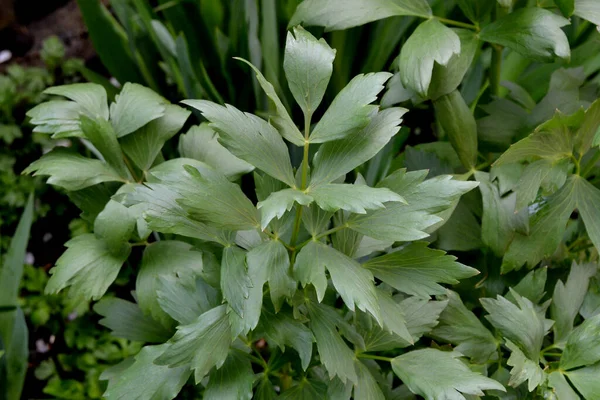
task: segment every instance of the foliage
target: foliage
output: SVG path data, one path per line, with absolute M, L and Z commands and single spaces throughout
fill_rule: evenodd
M 210 91 L 180 92 L 197 99 L 183 101 L 203 122 L 180 136 L 180 157 L 166 161 L 160 149 L 186 124 L 190 113 L 137 83 L 126 83 L 113 102 L 98 84 L 60 86 L 50 91 L 67 99 L 42 104 L 28 112 L 37 129 L 57 137 L 86 137 L 96 158 L 54 150 L 30 165 L 26 172 L 50 177 L 47 182 L 66 189 L 94 230 L 70 240 L 45 289 L 49 294 L 67 289 L 72 297 L 100 301 L 94 306 L 113 335 L 146 343 L 136 356 L 104 372 L 107 399 L 173 399 L 181 391 L 202 398 L 398 398 L 455 399 L 478 398 L 598 398 L 599 343 L 600 153 L 600 104 L 598 86 L 598 5 L 589 1 L 461 1 L 444 13 L 445 2 L 389 0 L 303 0 L 291 17 L 279 76 L 249 56 L 254 85 L 270 103 L 251 115 L 246 97 L 227 105 Z M 129 20 L 128 32 L 146 32 L 154 42 L 163 30 L 143 2 L 113 4 L 122 24 Z M 135 46 L 128 49 L 123 31 L 100 6 L 93 12 L 103 12 L 110 24 L 99 27 L 123 42 L 113 55 L 131 57 L 130 70 L 148 77 Z M 403 44 L 389 72 L 370 72 L 385 68 L 393 48 L 361 51 L 359 36 L 366 28 L 349 29 L 376 21 L 371 32 L 379 43 Z M 124 264 L 136 264 L 135 296 L 104 297 Z M 163 57 L 178 48 L 162 34 L 162 57 L 174 81 L 186 58 Z M 352 59 L 364 56 L 364 72 L 353 77 Z M 305 30 L 299 23 L 324 27 L 330 40 L 318 39 L 320 29 Z M 257 25 L 248 20 L 247 39 L 250 44 Z M 217 2 L 199 2 L 214 13 Z M 412 114 L 424 117 L 418 122 L 408 121 Z

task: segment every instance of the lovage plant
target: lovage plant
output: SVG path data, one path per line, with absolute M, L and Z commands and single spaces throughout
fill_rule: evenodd
M 134 359 L 104 373 L 107 399 L 173 399 L 189 380 L 191 393 L 202 392 L 205 399 L 242 398 L 329 398 L 383 398 L 412 391 L 428 398 L 463 398 L 460 393 L 482 395 L 484 390 L 503 391 L 505 387 L 464 363 L 459 352 L 417 346 L 422 335 L 431 331 L 450 299 L 431 300 L 431 296 L 447 294 L 441 283 L 454 284 L 479 272 L 421 241 L 445 223 L 461 196 L 479 184 L 442 175 L 426 180 L 428 172 L 397 170 L 371 188 L 361 175 L 347 175 L 376 155 L 398 133 L 405 108 L 380 109 L 373 103 L 392 74 L 379 72 L 356 76 L 313 123 L 331 75 L 335 51 L 300 27 L 287 38 L 284 67 L 289 87 L 305 118 L 301 133 L 272 86 L 256 68 L 256 77 L 274 107 L 268 121 L 235 108 L 200 100 L 185 100 L 211 123 L 192 127 L 179 144 L 185 157 L 164 162 L 159 152 L 165 141 L 183 126 L 189 113 L 140 86 L 127 84 L 109 109 L 103 88 L 89 84 L 54 88 L 48 92 L 71 99 L 47 102 L 29 112 L 38 129 L 60 136 L 85 137 L 97 160 L 56 149 L 31 165 L 27 172 L 50 176 L 49 182 L 64 187 L 94 227 L 94 233 L 75 237 L 53 271 L 46 291 L 55 292 L 68 287 L 71 295 L 100 299 L 124 265 L 139 262 L 134 301 L 105 297 L 94 307 L 115 335 L 148 343 Z M 234 179 L 254 168 L 255 193 L 244 192 Z M 294 172 L 287 146 L 300 146 L 304 159 Z M 143 246 L 142 260 L 135 250 Z M 405 384 L 399 386 L 391 371 Z

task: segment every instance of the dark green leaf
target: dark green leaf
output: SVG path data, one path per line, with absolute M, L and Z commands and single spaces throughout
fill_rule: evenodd
M 319 399 L 326 398 L 327 390 L 327 386 L 323 382 L 315 380 L 310 380 L 304 377 L 301 382 L 293 387 L 282 392 L 279 398 L 281 400 L 306 400 Z
M 480 39 L 488 42 L 505 46 L 527 57 L 541 61 L 550 61 L 555 57 L 566 59 L 570 58 L 570 48 L 566 35 L 560 28 L 569 24 L 568 20 L 550 11 L 537 7 L 526 7 L 513 12 L 484 27 L 479 34 Z
M 209 377 L 209 382 L 204 393 L 203 399 L 210 400 L 235 399 L 244 400 L 250 400 L 252 397 L 252 387 L 255 379 L 250 360 L 245 356 L 232 350 L 222 366 L 217 369 L 213 369 Z

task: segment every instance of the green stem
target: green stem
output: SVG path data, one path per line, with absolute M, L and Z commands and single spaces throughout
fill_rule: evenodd
M 306 189 L 308 177 L 309 149 L 310 144 L 309 140 L 310 132 L 310 127 L 312 114 L 308 111 L 305 114 L 305 124 L 304 137 L 305 139 L 303 155 L 302 166 L 301 185 L 300 189 L 302 190 Z M 290 246 L 293 247 L 295 246 L 300 229 L 302 213 L 303 207 L 299 205 L 297 207 L 293 230 L 292 235 L 290 241 Z
M 357 354 L 357 357 L 361 358 L 377 360 L 381 361 L 392 362 L 393 358 L 375 355 L 367 354 L 362 353 L 364 354 Z
M 587 178 L 590 173 L 593 169 L 596 164 L 600 161 L 600 151 L 596 151 L 596 153 L 592 158 L 586 165 L 581 172 L 581 176 L 585 178 Z
M 347 225 L 344 224 L 330 229 L 319 234 L 306 241 L 295 247 L 296 251 L 302 248 L 312 241 L 317 241 L 322 238 L 332 234 L 343 229 L 347 228 Z
M 491 90 L 493 95 L 498 96 L 500 92 L 501 70 L 502 58 L 503 46 L 493 45 L 492 60 L 490 70 L 489 83 L 490 81 Z
M 443 23 L 447 25 L 455 26 L 473 30 L 478 31 L 480 30 L 478 26 L 471 24 L 444 18 L 435 16 L 432 17 L 434 18 Z M 427 17 L 423 16 L 423 18 L 431 18 L 431 17 Z

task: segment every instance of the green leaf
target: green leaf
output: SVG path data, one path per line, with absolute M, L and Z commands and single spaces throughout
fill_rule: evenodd
M 157 277 L 156 288 L 156 299 L 161 309 L 169 315 L 169 316 L 183 325 L 191 324 L 198 316 L 211 309 L 221 304 L 220 294 L 217 289 L 207 284 L 203 279 L 192 274 L 184 273 L 180 273 L 177 277 L 173 275 L 162 275 Z
M 596 25 L 600 25 L 600 5 L 593 0 L 575 0 L 575 8 L 573 13 L 578 16 L 591 22 Z
M 578 130 L 576 136 L 576 143 L 575 147 L 581 155 L 585 155 L 587 151 L 591 148 L 594 141 L 594 137 L 600 132 L 600 101 L 597 100 L 587 109 L 581 125 Z M 600 14 L 600 7 L 598 7 L 599 12 Z
M 313 35 L 301 27 L 294 27 L 293 32 L 288 32 L 286 42 L 284 62 L 284 69 L 290 89 L 294 98 L 303 111 L 306 118 L 310 118 L 321 103 L 333 71 L 333 63 L 336 51 L 330 48 L 324 39 L 317 40 Z
M 246 162 L 236 157 L 218 142 L 218 134 L 205 123 L 199 125 L 191 127 L 186 134 L 180 135 L 178 150 L 181 157 L 191 158 L 202 162 L 210 166 L 223 174 L 232 180 L 252 171 L 254 167 Z
M 530 219 L 530 226 L 529 235 L 525 236 L 517 232 L 504 257 L 502 265 L 502 272 L 506 273 L 514 269 L 518 269 L 525 263 L 531 267 L 535 266 L 540 260 L 553 254 L 561 241 L 568 220 L 575 206 L 576 199 L 574 195 L 576 188 L 576 179 L 572 175 L 561 189 L 541 202 L 535 214 Z
M 98 117 L 108 121 L 109 117 L 109 111 L 107 103 L 107 95 L 105 89 L 100 85 L 92 83 L 77 83 L 73 84 L 52 87 L 45 89 L 43 93 L 51 95 L 56 95 L 65 97 L 73 101 L 83 108 L 88 115 L 93 118 Z
M 380 310 L 372 274 L 358 263 L 340 252 L 320 242 L 312 241 L 301 249 L 297 256 L 294 268 L 294 273 L 303 286 L 312 283 L 317 291 L 319 302 L 323 299 L 327 285 L 327 279 L 325 275 L 325 267 L 329 271 L 333 285 L 340 295 L 349 309 L 354 311 L 356 305 L 361 310 L 369 313 L 381 324 Z
M 81 129 L 84 134 L 102 155 L 108 164 L 118 172 L 121 177 L 126 179 L 130 177 L 127 167 L 124 161 L 124 157 L 120 147 L 115 133 L 111 125 L 108 121 L 101 119 L 90 119 L 85 115 L 81 115 L 80 120 Z
M 555 0 L 555 2 L 558 7 L 563 15 L 568 18 L 569 17 L 573 14 L 575 6 L 575 0 Z
M 234 247 L 228 247 L 224 249 L 221 264 L 221 290 L 224 298 L 232 309 L 242 318 L 244 318 L 246 299 L 248 298 L 250 289 L 254 286 L 248 274 L 246 263 L 246 253 L 241 249 Z
M 246 230 L 258 227 L 258 214 L 256 208 L 244 194 L 239 186 L 229 181 L 225 176 L 205 165 L 195 164 L 184 166 L 184 171 L 162 172 L 153 172 L 154 176 L 163 182 L 178 194 L 177 201 L 182 207 L 186 211 L 199 219 L 222 229 L 235 230 Z
M 226 313 L 227 306 L 222 305 L 206 312 L 200 316 L 193 322 L 187 325 L 179 326 L 176 333 L 167 343 L 168 348 L 153 362 L 158 365 L 167 365 L 172 368 L 191 365 L 195 372 L 195 380 L 198 384 L 215 365 L 219 369 L 226 360 L 232 340 L 229 319 Z
M 261 211 L 261 228 L 263 231 L 276 216 L 280 220 L 285 213 L 289 211 L 293 208 L 295 203 L 306 206 L 313 202 L 313 197 L 308 195 L 303 192 L 296 189 L 287 188 L 283 190 L 277 191 L 270 194 L 265 200 L 261 201 L 257 204 L 257 208 Z
M 139 129 L 148 123 L 163 116 L 168 103 L 165 99 L 146 87 L 133 83 L 125 83 L 119 95 L 115 97 L 115 102 L 111 104 L 110 111 L 111 121 L 118 138 L 125 136 Z
M 372 272 L 379 279 L 398 290 L 408 294 L 424 297 L 437 294 L 445 294 L 447 290 L 438 283 L 457 284 L 458 280 L 476 275 L 479 271 L 456 262 L 456 257 L 448 255 L 442 251 L 429 248 L 427 242 L 414 242 L 391 253 L 368 260 L 362 265 Z
M 518 345 L 528 359 L 537 362 L 542 345 L 545 333 L 544 321 L 540 315 L 532 302 L 511 290 L 512 295 L 518 303 L 516 305 L 498 294 L 497 299 L 487 298 L 480 299 L 481 304 L 489 314 L 485 317 L 495 328 L 499 330 L 503 337 Z
M 69 137 L 85 137 L 81 131 L 79 117 L 84 112 L 81 106 L 74 102 L 70 101 L 57 100 L 45 102 L 38 105 L 29 110 L 26 115 L 31 118 L 30 123 L 35 126 L 33 132 L 50 133 L 54 139 Z
M 130 215 L 130 210 L 123 205 L 113 200 L 109 200 L 105 207 L 98 215 L 94 223 L 94 231 L 96 238 L 105 242 L 109 250 L 117 255 L 123 252 L 123 246 L 127 244 L 135 228 L 136 220 Z
M 598 377 L 600 373 L 600 363 L 595 364 L 595 365 L 570 371 L 565 373 L 573 385 L 586 400 L 594 400 L 598 399 L 598 393 L 600 393 L 600 381 Z
M 276 113 L 274 114 L 269 113 L 269 120 L 279 131 L 284 138 L 298 146 L 304 146 L 304 138 L 291 118 L 286 108 L 277 94 L 273 86 L 253 64 L 241 58 L 235 58 L 249 65 L 255 73 L 258 82 L 267 96 L 275 107 Z
M 303 378 L 301 382 L 293 387 L 282 392 L 278 398 L 281 400 L 302 400 L 319 399 L 326 398 L 327 390 L 327 386 L 321 381 L 314 380 Z
M 103 182 L 111 182 L 109 181 L 123 182 L 123 178 L 115 171 L 105 163 L 99 160 L 88 159 L 79 155 L 63 149 L 54 149 L 37 160 L 27 167 L 22 173 L 27 174 L 49 176 L 47 183 L 65 188 L 66 190 L 73 191 L 82 189 Z
M 323 364 L 328 372 L 330 379 L 332 379 L 336 376 L 344 383 L 348 380 L 355 383 L 359 380 L 356 371 L 354 363 L 355 355 L 343 340 L 337 330 L 335 321 L 329 318 L 329 313 L 325 312 L 324 306 L 317 304 L 309 303 L 310 328 L 314 334 L 321 363 Z
M 540 61 L 551 61 L 555 57 L 566 59 L 570 58 L 570 49 L 567 37 L 560 27 L 570 24 L 568 20 L 550 11 L 537 7 L 528 7 L 516 10 L 509 14 L 484 27 L 479 34 L 480 39 L 488 42 L 505 46 L 529 58 Z
M 431 15 L 431 9 L 425 0 L 320 0 L 306 0 L 299 4 L 288 26 L 293 26 L 302 23 L 309 26 L 313 25 L 324 26 L 328 31 L 341 30 L 365 24 L 374 21 L 398 15 L 407 15 L 420 16 L 426 18 Z
M 596 274 L 598 268 L 593 264 L 580 264 L 573 262 L 566 284 L 559 280 L 554 288 L 553 299 L 551 306 L 551 313 L 552 317 L 555 321 L 554 328 L 554 343 L 564 343 L 568 338 L 570 333 L 573 329 L 573 324 L 583 303 L 585 295 L 588 289 L 590 278 Z
M 368 368 L 363 362 L 356 360 L 355 363 L 355 368 L 357 372 L 357 382 L 354 386 L 354 399 L 375 400 L 385 400 L 384 395 L 379 386 L 376 380 L 371 373 Z
M 542 299 L 545 294 L 544 290 L 547 277 L 547 267 L 543 267 L 531 271 L 516 285 L 511 288 L 520 295 L 528 299 L 532 302 L 536 304 Z M 511 292 L 509 292 L 506 297 L 510 300 L 516 303 L 516 299 L 513 298 Z
M 200 274 L 203 268 L 202 257 L 202 253 L 194 250 L 190 244 L 172 240 L 165 240 L 150 244 L 145 248 L 140 267 L 136 281 L 136 291 L 137 301 L 144 314 L 150 316 L 156 321 L 167 327 L 171 327 L 173 321 L 169 315 L 162 309 L 157 291 L 161 287 L 160 280 L 160 275 L 172 275 L 176 273 L 195 274 Z
M 135 356 L 133 364 L 119 374 L 114 380 L 110 380 L 104 396 L 107 400 L 169 400 L 174 399 L 187 381 L 191 373 L 189 368 L 186 366 L 175 368 L 155 364 L 154 360 L 168 349 L 168 343 L 155 346 L 146 346 Z M 105 373 L 103 373 L 100 378 L 105 378 Z
M 191 113 L 177 105 L 165 105 L 164 115 L 159 118 L 153 120 L 134 132 L 124 137 L 121 141 L 121 145 L 123 150 L 142 171 L 148 171 L 151 167 L 159 154 L 165 142 L 171 138 L 182 128 Z
M 452 30 L 444 25 L 436 19 L 429 19 L 419 25 L 405 43 L 401 50 L 399 61 L 399 70 L 403 86 L 414 91 L 422 97 L 426 98 L 432 78 L 434 63 L 444 66 L 447 66 L 453 56 L 461 53 L 461 43 L 458 35 Z
M 272 240 L 260 245 L 249 251 L 246 257 L 249 270 L 263 270 L 267 280 L 268 278 L 271 299 L 276 311 L 279 311 L 283 302 L 286 298 L 291 299 L 296 291 L 297 285 L 296 281 L 290 276 L 290 260 L 286 249 L 280 241 Z M 260 293 L 262 299 L 262 284 Z M 254 286 L 259 284 L 253 281 Z
M 481 225 L 482 233 L 482 240 L 484 244 L 491 248 L 496 255 L 501 256 L 505 253 L 518 227 L 515 220 L 517 216 L 515 208 L 516 195 L 512 194 L 507 196 L 502 197 L 496 184 L 492 183 L 488 173 L 475 171 L 475 179 L 480 183 L 479 188 L 482 194 L 483 208 L 483 212 Z
M 386 207 L 384 203 L 391 202 L 400 202 L 406 204 L 406 201 L 399 195 L 386 188 L 372 188 L 365 185 L 341 184 L 335 184 L 331 183 L 309 188 L 307 192 L 316 202 L 320 208 L 326 211 L 334 212 L 342 209 L 354 213 L 365 214 L 367 210 L 382 209 Z
M 251 363 L 248 357 L 237 352 L 232 351 L 219 369 L 213 369 L 209 377 L 209 382 L 204 393 L 203 399 L 210 400 L 232 399 L 249 400 L 252 398 L 252 388 L 255 378 Z
M 277 346 L 284 352 L 285 346 L 289 346 L 295 349 L 300 356 L 302 367 L 305 371 L 308 368 L 312 354 L 312 344 L 314 340 L 312 332 L 303 324 L 292 317 L 288 316 L 283 312 L 279 312 L 275 314 L 266 309 L 263 309 L 260 321 L 255 332 L 259 333 L 264 336 L 270 346 Z
M 454 91 L 435 100 L 434 105 L 436 113 L 436 117 L 447 135 L 452 145 L 456 151 L 462 163 L 468 170 L 475 166 L 477 159 L 477 128 L 475 120 L 469 108 L 458 90 Z
M 478 0 L 457 0 L 458 5 L 467 18 L 473 22 L 479 22 L 491 9 L 495 5 L 493 1 L 487 2 L 482 2 Z
M 402 108 L 389 108 L 376 114 L 365 128 L 343 139 L 324 143 L 320 148 L 313 161 L 314 165 L 311 174 L 310 187 L 331 182 L 344 175 L 374 157 L 390 140 L 399 130 L 403 115 L 409 110 Z
M 376 112 L 378 106 L 370 104 L 377 99 L 377 95 L 384 89 L 384 83 L 393 75 L 386 72 L 362 74 L 355 77 L 340 91 L 313 130 L 309 139 L 311 143 L 321 143 L 341 139 L 353 134 L 367 126 Z
M 70 285 L 70 296 L 81 296 L 87 299 L 97 300 L 104 294 L 110 285 L 116 278 L 122 265 L 128 257 L 132 248 L 124 246 L 118 251 L 111 251 L 105 242 L 96 238 L 93 234 L 85 234 L 74 237 L 64 245 L 68 248 L 57 261 L 55 267 L 51 269 L 51 275 L 45 290 L 47 294 L 57 293 Z
M 211 122 L 210 126 L 219 133 L 219 142 L 225 146 L 230 152 L 291 187 L 296 186 L 287 147 L 277 130 L 267 122 L 257 116 L 243 112 L 230 105 L 222 106 L 203 100 L 186 100 L 182 102 L 201 111 L 202 115 Z
M 130 340 L 144 342 L 161 343 L 167 341 L 172 335 L 172 331 L 158 324 L 151 318 L 144 315 L 138 305 L 122 299 L 109 297 L 103 299 L 94 305 L 94 311 L 104 317 L 100 320 L 100 324 L 110 329 L 113 336 Z
M 461 353 L 451 352 L 445 352 L 434 349 L 423 349 L 409 352 L 393 359 L 391 364 L 394 372 L 412 392 L 428 399 L 448 399 L 465 400 L 464 393 L 479 396 L 484 396 L 483 390 L 498 390 L 505 391 L 504 387 L 497 382 L 472 371 L 463 363 L 459 359 Z
M 507 365 L 512 366 L 510 373 L 511 376 L 508 383 L 511 386 L 516 388 L 524 382 L 528 380 L 528 389 L 530 393 L 543 382 L 545 377 L 544 372 L 541 368 L 538 362 L 530 359 L 520 350 L 518 346 L 513 343 L 509 340 L 506 340 L 506 345 L 511 351 L 511 355 L 507 361 Z
M 455 350 L 464 355 L 472 359 L 473 362 L 480 364 L 485 363 L 493 358 L 498 348 L 498 343 L 494 337 L 473 312 L 466 308 L 457 293 L 448 290 L 447 295 L 449 301 L 447 306 L 441 314 L 439 318 L 439 323 L 430 334 L 435 338 L 439 338 L 450 343 L 457 345 Z
M 564 185 L 567 177 L 568 169 L 568 162 L 562 161 L 554 162 L 544 159 L 542 159 L 531 163 L 527 166 L 514 189 L 517 195 L 515 210 L 520 210 L 532 203 L 537 198 L 540 187 L 548 188 L 550 192 L 554 192 Z
M 407 323 L 405 319 L 404 310 L 391 296 L 381 289 L 377 288 L 377 292 L 383 323 L 385 329 L 403 339 L 409 343 L 413 344 L 413 338 L 408 330 Z
M 567 370 L 582 366 L 588 366 L 600 361 L 600 314 L 586 320 L 569 334 L 566 345 L 560 360 L 561 369 Z
M 461 83 L 475 56 L 479 43 L 474 32 L 466 29 L 453 29 L 460 39 L 460 53 L 453 55 L 445 66 L 438 63 L 434 64 L 432 76 L 427 95 L 431 99 L 435 100 L 456 90 Z
M 598 206 L 600 203 L 600 190 L 585 179 L 575 175 L 573 178 L 576 182 L 575 195 L 577 199 L 577 207 L 584 223 L 589 237 L 592 242 L 598 251 L 600 251 L 600 218 L 598 218 Z
M 552 371 L 548 376 L 548 386 L 552 388 L 556 394 L 557 399 L 572 400 L 580 400 L 580 398 L 567 381 L 564 375 L 559 371 Z

